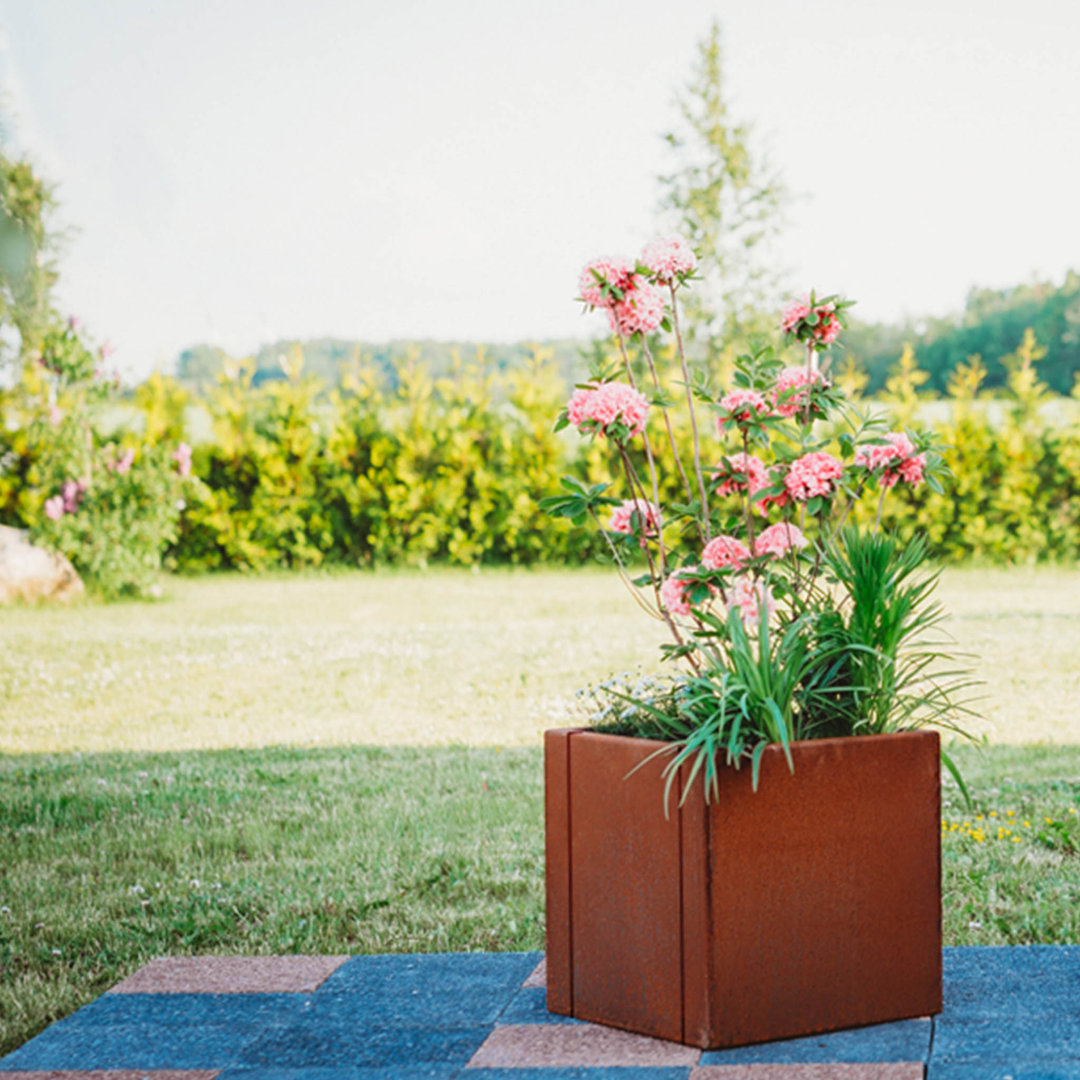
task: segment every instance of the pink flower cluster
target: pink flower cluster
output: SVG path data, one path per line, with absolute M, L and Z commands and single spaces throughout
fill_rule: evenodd
M 691 610 L 689 595 L 696 585 L 695 581 L 687 581 L 684 575 L 697 570 L 697 567 L 689 567 L 682 570 L 676 570 L 665 579 L 661 586 L 660 593 L 661 601 L 665 609 L 673 616 L 686 616 L 690 614 Z M 715 590 L 710 586 L 710 592 L 715 594 Z
M 696 256 L 685 239 L 677 235 L 655 238 L 644 246 L 640 261 L 649 271 L 657 282 L 664 285 L 674 285 L 679 278 L 693 272 L 697 265 Z
M 767 588 L 761 583 L 754 583 L 749 577 L 742 576 L 735 579 L 732 585 L 729 610 L 737 607 L 744 621 L 758 621 L 763 606 L 767 611 L 772 602 L 772 598 Z
M 46 500 L 44 507 L 45 514 L 51 520 L 57 521 L 66 513 L 75 513 L 78 509 L 87 488 L 85 483 L 81 480 L 68 479 L 63 483 L 60 493 Z
M 803 366 L 783 369 L 778 377 L 773 399 L 776 412 L 781 416 L 788 418 L 795 416 L 806 405 L 808 396 L 814 385 L 825 387 L 830 384 L 824 373 L 816 369 L 810 370 Z
M 192 467 L 192 447 L 185 442 L 181 442 L 178 446 L 176 451 L 172 455 L 172 459 L 176 462 L 179 474 L 183 477 L 190 475 Z
M 592 260 L 584 267 L 579 278 L 579 287 L 582 299 L 592 307 L 606 309 L 612 331 L 626 336 L 636 333 L 652 333 L 660 327 L 665 313 L 663 292 L 637 272 L 637 264 L 632 260 L 622 257 L 603 257 Z M 605 291 L 605 285 L 616 291 Z
M 720 400 L 719 407 L 722 415 L 717 419 L 721 434 L 732 425 L 743 425 L 771 414 L 771 407 L 762 395 L 756 391 L 743 389 L 733 391 Z
M 891 432 L 884 435 L 884 443 L 861 447 L 856 452 L 854 460 L 855 464 L 876 472 L 880 471 L 880 483 L 887 488 L 894 487 L 901 479 L 915 487 L 925 478 L 926 455 L 915 453 L 915 447 L 910 438 L 904 433 Z
M 791 498 L 799 502 L 804 502 L 814 497 L 831 495 L 836 489 L 837 484 L 843 474 L 843 465 L 841 461 L 826 452 L 810 452 L 793 461 L 785 477 L 785 486 Z
M 615 303 L 607 312 L 612 331 L 628 337 L 636 333 L 647 334 L 655 332 L 661 325 L 665 315 L 665 298 L 661 289 L 649 283 L 643 283 L 625 293 L 624 299 Z
M 644 432 L 648 403 L 644 395 L 626 384 L 615 382 L 608 382 L 576 388 L 567 405 L 567 414 L 570 422 L 580 429 L 589 421 L 598 425 L 605 433 L 609 425 L 620 420 L 629 430 L 632 437 Z
M 709 569 L 716 570 L 728 567 L 740 568 L 751 556 L 751 551 L 740 541 L 734 537 L 726 535 L 721 535 L 711 540 L 703 549 L 701 559 L 703 565 Z
M 640 284 L 640 277 L 635 273 L 636 265 L 632 260 L 622 257 L 599 257 L 586 264 L 579 277 L 579 290 L 583 301 L 592 307 L 607 308 L 616 301 L 610 294 L 605 295 L 603 287 L 606 284 L 625 293 Z
M 659 529 L 660 512 L 654 503 L 643 499 L 633 499 L 625 501 L 613 509 L 608 524 L 609 531 L 627 535 L 634 535 L 639 532 L 645 535 L 655 535 Z M 637 514 L 637 529 L 634 528 L 634 518 Z
M 106 461 L 106 468 L 119 474 L 125 474 L 129 472 L 134 461 L 135 453 L 134 449 L 128 448 L 116 461 Z
M 795 526 L 786 522 L 780 522 L 764 529 L 756 537 L 754 543 L 754 551 L 757 556 L 769 554 L 780 558 L 792 549 L 800 550 L 806 548 L 809 542 L 803 533 Z
M 808 301 L 794 301 L 785 308 L 782 316 L 781 329 L 784 333 L 797 335 L 803 322 L 813 314 L 817 316 L 818 322 L 810 328 L 813 340 L 824 345 L 830 345 L 838 338 L 841 329 L 839 319 L 835 312 L 835 305 L 831 302 L 811 308 Z
M 716 494 L 721 497 L 746 491 L 751 495 L 769 485 L 768 469 L 758 457 L 741 452 L 727 456 L 724 463 L 713 473 L 713 481 L 716 485 Z

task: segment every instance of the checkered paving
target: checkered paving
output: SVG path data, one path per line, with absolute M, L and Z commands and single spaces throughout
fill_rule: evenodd
M 748 1047 L 707 1052 L 547 1013 L 542 956 L 535 953 L 329 957 L 216 957 L 157 959 L 91 1004 L 47 1029 L 0 1062 L 1 1080 L 560 1080 L 1080 1080 L 1080 946 L 945 949 L 945 1012 L 939 1016 Z

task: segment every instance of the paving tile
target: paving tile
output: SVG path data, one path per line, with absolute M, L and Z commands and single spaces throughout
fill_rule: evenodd
M 154 994 L 177 993 L 305 993 L 313 991 L 348 960 L 348 956 L 249 956 L 241 957 L 205 956 L 157 958 L 113 988 L 109 993 L 116 994 L 150 993 Z
M 542 987 L 546 987 L 547 980 L 546 973 L 546 958 L 543 958 L 522 984 L 524 988 Z
M 698 1067 L 691 1072 L 690 1080 L 923 1080 L 924 1067 L 922 1062 L 888 1062 L 884 1063 L 796 1063 L 774 1064 L 718 1065 Z
M 414 1062 L 397 1066 L 381 1067 L 347 1066 L 276 1068 L 239 1066 L 230 1068 L 219 1075 L 219 1080 L 454 1080 L 460 1073 L 460 1065 Z
M 566 1067 L 689 1066 L 697 1063 L 701 1053 L 699 1049 L 593 1024 L 570 1025 L 545 1024 L 541 1025 L 508 1025 L 497 1027 L 469 1061 L 469 1068 L 504 1068 L 508 1069 Z
M 1000 1016 L 1011 1018 L 1076 1014 L 1080 993 L 1080 947 L 1048 946 L 1022 946 L 1018 947 L 970 947 L 946 949 L 944 960 L 944 1018 L 987 1019 Z
M 339 1066 L 398 1067 L 415 1063 L 439 1063 L 464 1066 L 491 1031 L 491 1027 L 435 1028 L 370 1027 L 363 1020 L 296 1023 L 271 1030 L 249 1043 L 235 1061 L 235 1065 L 285 1067 Z
M 929 1054 L 932 1028 L 930 1019 L 902 1021 L 761 1044 L 703 1052 L 700 1065 L 799 1063 L 925 1062 Z
M 525 984 L 498 1018 L 497 1023 L 501 1025 L 508 1024 L 562 1024 L 579 1025 L 585 1023 L 574 1018 L 548 1012 L 546 1003 L 547 992 L 545 987 L 531 987 Z
M 1038 1064 L 1007 1064 L 990 1062 L 970 1063 L 946 1063 L 930 1066 L 927 1072 L 927 1080 L 1080 1080 L 1080 1062 L 1046 1062 Z
M 252 1038 L 252 1029 L 242 1026 L 210 1025 L 173 1027 L 159 1024 L 134 1024 L 100 1025 L 75 1023 L 69 1018 L 52 1026 L 0 1061 L 0 1070 L 196 1070 L 220 1069 L 234 1062 L 243 1045 Z
M 1 1080 L 213 1080 L 221 1075 L 217 1070 L 210 1071 L 200 1070 L 95 1070 L 23 1071 L 11 1072 L 0 1070 Z
M 223 1025 L 257 1030 L 270 1025 L 280 1024 L 302 1016 L 311 1004 L 312 996 L 304 994 L 125 994 L 105 995 L 63 1020 L 65 1026 L 134 1024 L 181 1026 Z
M 454 954 L 356 956 L 339 969 L 312 998 L 312 1015 L 329 1022 L 346 1022 L 374 1027 L 462 1028 L 494 1024 L 521 988 L 521 984 L 536 965 L 538 953 Z
M 946 1062 L 995 1063 L 1013 1065 L 1017 1068 L 1030 1064 L 1069 1062 L 1074 1067 L 1080 1063 L 1080 1002 L 1075 1002 L 1072 1016 L 980 1019 L 975 1020 L 939 1018 L 935 1026 L 931 1064 L 941 1064 Z
M 459 1074 L 460 1080 L 688 1080 L 691 1073 L 691 1066 L 671 1067 L 615 1067 L 509 1068 L 485 1068 L 469 1074 Z

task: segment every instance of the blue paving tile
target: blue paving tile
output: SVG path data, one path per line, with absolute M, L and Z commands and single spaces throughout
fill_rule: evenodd
M 386 1027 L 460 1028 L 492 1024 L 509 1004 L 539 960 L 539 953 L 505 953 L 501 954 L 447 954 L 353 957 L 334 973 L 312 997 L 312 1015 L 329 1022 L 351 1020 L 356 1024 Z
M 246 1046 L 235 1064 L 286 1067 L 311 1066 L 403 1066 L 414 1062 L 455 1064 L 464 1066 L 491 1032 L 492 1027 L 432 1028 L 370 1027 L 361 1017 L 353 1020 L 311 1022 L 307 1020 L 269 1031 Z
M 927 1073 L 927 1080 L 1080 1080 L 1080 1063 L 1046 1063 L 1034 1065 L 1020 1065 L 983 1062 L 979 1064 L 968 1064 L 948 1063 L 931 1066 Z
M 1080 1064 L 1080 1002 L 1076 1002 L 1072 1016 L 1004 1018 L 977 1020 L 940 1018 L 936 1021 L 931 1062 L 997 1062 L 1014 1064 L 1018 1067 L 1025 1064 L 1070 1062 Z
M 161 1024 L 175 1026 L 227 1025 L 258 1029 L 268 1025 L 279 1024 L 301 1016 L 312 1002 L 309 994 L 107 994 L 73 1014 L 63 1022 L 67 1025 Z
M 546 1004 L 546 989 L 542 987 L 528 987 L 520 990 L 503 1012 L 499 1015 L 497 1021 L 499 1025 L 516 1024 L 579 1024 L 584 1023 L 574 1018 L 548 1012 Z
M 1023 947 L 971 947 L 946 949 L 944 968 L 944 1017 L 950 1019 L 1008 1018 L 1062 1015 L 1075 1015 L 1080 997 L 1080 947 L 1027 946 Z
M 218 1076 L 218 1080 L 455 1080 L 460 1074 L 460 1066 L 434 1063 L 412 1063 L 407 1065 L 384 1067 L 365 1067 L 361 1066 L 276 1068 L 237 1066 L 229 1068 Z
M 243 1045 L 252 1038 L 253 1032 L 247 1027 L 215 1025 L 169 1027 L 162 1024 L 138 1024 L 102 1025 L 74 1023 L 69 1018 L 54 1025 L 0 1061 L 0 1069 L 40 1071 L 67 1069 L 210 1069 L 223 1067 L 236 1061 Z
M 700 1061 L 701 1065 L 777 1063 L 840 1062 L 838 1063 L 925 1061 L 929 1055 L 932 1023 L 928 1020 L 908 1020 L 824 1034 L 730 1049 L 704 1052 Z

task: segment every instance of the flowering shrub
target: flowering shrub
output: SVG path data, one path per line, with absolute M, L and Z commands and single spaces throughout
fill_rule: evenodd
M 26 480 L 39 501 L 30 517 L 34 538 L 68 557 L 93 590 L 104 597 L 150 594 L 155 587 L 166 545 L 173 540 L 183 503 L 185 466 L 190 471 L 190 448 L 182 443 L 172 452 L 162 444 L 139 444 L 128 436 L 119 442 L 104 429 L 100 415 L 116 394 L 117 380 L 104 372 L 109 346 L 93 349 L 85 343 L 77 319 L 51 327 L 43 336 L 36 367 L 25 373 L 21 384 L 22 402 L 33 463 Z
M 594 365 L 588 382 L 576 388 L 556 424 L 602 442 L 626 491 L 615 498 L 610 484 L 564 479 L 565 492 L 540 503 L 549 513 L 581 522 L 612 507 L 603 533 L 617 567 L 645 607 L 668 628 L 665 655 L 683 667 L 663 695 L 617 711 L 626 730 L 674 742 L 668 777 L 688 758 L 713 792 L 719 765 L 751 759 L 754 776 L 764 745 L 818 737 L 889 732 L 927 723 L 953 727 L 964 710 L 954 697 L 966 684 L 962 675 L 935 674 L 943 657 L 931 637 L 942 615 L 930 598 L 935 577 L 922 572 L 928 548 L 918 537 L 901 543 L 880 528 L 885 495 L 899 485 L 941 492 L 946 469 L 932 435 L 911 430 L 887 431 L 883 422 L 858 413 L 829 375 L 829 349 L 838 341 L 851 301 L 812 295 L 785 308 L 779 327 L 787 342 L 801 347 L 803 362 L 788 367 L 770 346 L 737 360 L 734 386 L 718 392 L 687 361 L 679 331 L 679 291 L 691 283 L 697 263 L 683 240 L 667 238 L 649 243 L 638 260 L 605 257 L 587 264 L 579 281 L 582 302 L 609 315 L 622 363 L 613 369 Z M 710 412 L 723 447 L 717 460 L 706 459 L 697 410 Z M 661 373 L 654 333 L 672 330 L 674 371 Z M 694 440 L 689 458 L 675 433 L 682 425 L 672 417 L 681 396 Z M 865 495 L 877 500 L 873 525 L 855 526 L 852 512 Z M 643 559 L 647 573 L 634 577 L 631 564 Z

